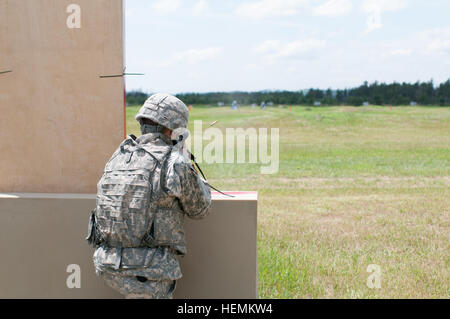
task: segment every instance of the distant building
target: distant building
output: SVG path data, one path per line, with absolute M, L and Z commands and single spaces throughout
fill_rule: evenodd
M 250 107 L 255 108 L 256 106 L 256 104 L 254 103 L 250 105 L 252 106 Z
M 369 102 L 367 101 L 365 101 L 365 103 L 364 101 L 362 105 L 365 106 L 369 106 Z
M 224 106 L 224 102 L 218 102 L 217 104 L 220 108 L 220 106 Z
M 271 101 L 267 102 L 268 107 L 269 106 L 273 106 L 273 102 L 269 102 Z
M 315 101 L 314 104 L 314 106 L 321 106 L 321 102 L 317 101 Z
M 417 106 L 417 102 L 413 101 L 411 101 L 410 104 L 410 106 Z

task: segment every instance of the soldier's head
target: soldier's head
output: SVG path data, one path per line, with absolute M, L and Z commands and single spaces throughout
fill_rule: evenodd
M 162 93 L 158 93 L 149 97 L 139 111 L 135 119 L 141 124 L 141 133 L 145 134 L 153 132 L 160 132 L 170 137 L 171 131 L 172 131 L 178 128 L 187 128 L 189 113 L 187 106 L 180 100 L 173 95 Z

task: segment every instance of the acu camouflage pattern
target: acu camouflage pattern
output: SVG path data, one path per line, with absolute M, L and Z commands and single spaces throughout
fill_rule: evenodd
M 113 273 L 103 273 L 102 276 L 108 286 L 109 286 L 120 293 L 128 299 L 172 299 L 176 285 L 176 281 L 172 280 L 163 280 L 157 281 L 149 280 L 145 282 L 141 282 L 134 276 L 124 276 Z
M 143 145 L 138 144 L 130 135 L 118 148 L 106 165 L 104 172 L 97 186 L 97 205 L 95 211 L 95 219 L 96 231 L 95 236 L 97 244 L 104 244 L 110 247 L 142 247 L 147 246 L 147 241 L 151 240 L 149 230 L 154 217 L 154 211 L 149 209 L 152 192 L 151 180 L 157 165 L 161 165 L 152 153 Z
M 115 273 L 119 276 L 141 276 L 155 281 L 180 279 L 182 275 L 176 255 L 183 255 L 187 253 L 184 231 L 184 215 L 196 219 L 202 218 L 208 214 L 211 204 L 211 195 L 210 190 L 196 173 L 191 164 L 163 133 L 150 133 L 141 136 L 134 141 L 130 136 L 120 146 L 106 166 L 104 175 L 100 178 L 96 209 L 91 217 L 90 230 L 88 237 L 97 247 L 94 256 L 94 264 L 98 273 Z
M 149 97 L 139 111 L 135 119 L 139 121 L 143 118 L 147 118 L 169 129 L 174 130 L 181 127 L 186 128 L 188 122 L 189 112 L 187 106 L 179 99 L 169 94 L 158 93 Z
M 100 246 L 95 251 L 93 259 L 97 275 L 108 272 L 113 272 L 118 275 L 125 276 L 141 276 L 151 280 L 162 280 L 160 279 L 175 280 L 180 279 L 182 275 L 177 257 L 173 250 L 168 247 L 146 248 L 130 248 L 122 249 L 122 253 L 118 248 Z M 116 260 L 121 258 L 121 268 L 115 269 Z

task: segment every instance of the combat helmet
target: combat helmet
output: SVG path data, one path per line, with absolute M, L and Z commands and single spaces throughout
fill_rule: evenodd
M 169 129 L 174 130 L 178 128 L 187 128 L 189 114 L 187 106 L 180 100 L 173 95 L 162 93 L 158 93 L 149 97 L 141 108 L 136 116 L 136 120 L 141 123 L 141 119 L 146 118 L 151 120 Z

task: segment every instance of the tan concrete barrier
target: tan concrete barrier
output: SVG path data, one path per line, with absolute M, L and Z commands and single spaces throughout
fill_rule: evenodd
M 101 175 L 104 165 L 124 136 L 124 77 L 100 78 L 101 75 L 119 75 L 123 73 L 123 15 L 122 0 L 79 0 L 75 1 L 55 0 L 0 0 L 0 177 L 0 192 L 28 192 L 91 193 L 96 191 L 96 183 Z M 76 13 L 71 4 L 79 5 L 80 28 L 72 24 L 70 16 Z
M 84 239 L 87 232 L 88 217 L 95 204 L 95 195 L 87 194 L 55 194 L 19 193 L 17 194 L 0 194 L 0 249 L 2 253 L 0 267 L 0 298 L 120 298 L 121 296 L 108 287 L 95 274 L 92 262 L 93 250 Z M 257 256 L 256 249 L 257 195 L 253 192 L 236 192 L 234 198 L 228 198 L 214 193 L 211 214 L 204 220 L 196 221 L 185 219 L 188 255 L 180 260 L 184 277 L 179 281 L 175 298 L 257 298 Z M 73 269 L 67 268 L 71 265 L 78 265 L 80 269 L 80 288 L 68 288 L 67 279 L 72 275 Z

